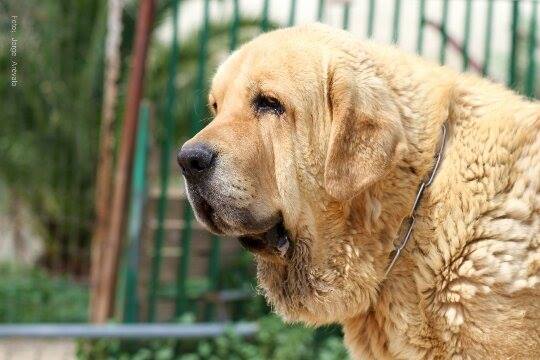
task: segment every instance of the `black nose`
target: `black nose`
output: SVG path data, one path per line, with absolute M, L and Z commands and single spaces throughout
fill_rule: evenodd
M 211 169 L 213 167 L 216 154 L 210 147 L 202 143 L 197 143 L 193 144 L 185 144 L 177 154 L 177 161 L 181 168 L 184 175 L 189 176 L 200 174 L 207 170 Z

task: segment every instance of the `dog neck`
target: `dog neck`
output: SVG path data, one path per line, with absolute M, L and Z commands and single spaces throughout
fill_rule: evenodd
M 373 307 L 371 311 L 356 317 L 351 321 L 345 323 L 346 340 L 353 348 L 362 341 L 355 337 L 376 333 L 380 334 L 378 339 L 387 338 L 384 342 L 389 343 L 388 338 L 393 338 L 392 343 L 402 342 L 399 347 L 403 348 L 408 346 L 406 341 L 398 334 L 387 334 L 384 324 L 391 322 L 397 317 L 402 317 L 406 311 L 408 319 L 417 318 L 417 324 L 421 324 L 419 313 L 412 305 L 417 303 L 418 298 L 415 294 L 415 289 L 409 286 L 415 282 L 412 275 L 405 271 L 396 275 L 396 277 L 383 286 L 379 300 Z M 385 282 L 408 242 L 412 234 L 416 220 L 416 212 L 421 203 L 423 192 L 432 184 L 441 161 L 447 134 L 446 124 L 442 125 L 440 144 L 434 158 L 433 168 L 425 180 L 420 183 L 411 210 L 410 215 L 403 220 L 398 243 L 392 253 L 391 259 L 386 269 L 383 282 Z M 366 346 L 362 353 L 371 353 L 373 358 L 383 359 L 392 356 L 386 346 Z M 391 305 L 397 293 L 404 300 L 408 300 L 403 305 L 410 305 L 403 307 L 399 313 L 391 311 Z M 410 258 L 401 260 L 405 262 L 404 270 L 414 265 Z M 418 350 L 411 347 L 410 352 L 415 352 Z M 384 314 L 390 315 L 385 318 Z
M 403 221 L 411 214 L 411 209 L 418 209 L 415 205 L 421 184 L 429 179 L 441 144 L 441 127 L 450 122 L 453 85 L 451 78 L 446 74 L 445 78 L 449 79 L 447 86 L 440 86 L 436 88 L 419 87 L 418 97 L 414 99 L 404 99 L 397 96 L 406 134 L 408 151 L 404 157 L 383 181 L 372 189 L 370 197 L 387 207 L 381 210 L 381 217 L 374 222 L 374 238 L 381 239 L 383 251 L 378 259 L 381 274 L 387 270 L 392 257 L 388 257 L 403 238 L 403 230 L 399 236 Z M 379 359 L 393 358 L 392 353 L 396 350 L 411 357 L 417 356 L 418 349 L 412 346 L 403 327 L 416 327 L 416 333 L 430 333 L 419 308 L 420 298 L 412 269 L 416 269 L 418 260 L 411 253 L 415 246 L 414 235 L 387 276 L 382 277 L 376 298 L 372 303 L 368 311 L 362 312 L 343 322 L 345 339 L 353 353 Z M 411 86 L 415 87 L 415 83 L 402 85 L 401 79 L 407 78 L 414 82 L 428 84 L 422 77 L 439 76 L 438 71 L 445 72 L 434 66 L 432 72 L 427 71 L 421 74 L 415 74 L 413 70 L 403 66 L 398 69 L 404 73 L 384 73 L 385 79 L 395 92 L 402 92 L 401 86 Z M 424 226 L 431 220 L 423 216 L 420 220 Z M 435 114 L 432 109 L 445 109 Z M 385 229 L 386 233 L 381 233 L 378 229 Z M 392 56 L 390 52 L 382 56 Z M 374 52 L 374 57 L 381 52 Z M 447 106 L 439 106 L 445 102 Z M 378 228 L 377 223 L 383 224 Z

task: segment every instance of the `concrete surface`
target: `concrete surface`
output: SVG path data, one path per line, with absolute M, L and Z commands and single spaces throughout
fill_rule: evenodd
M 30 339 L 19 338 L 15 339 L 0 339 L 0 360 L 71 360 L 76 358 L 76 346 L 75 341 L 67 339 L 49 339 L 45 340 L 37 339 Z

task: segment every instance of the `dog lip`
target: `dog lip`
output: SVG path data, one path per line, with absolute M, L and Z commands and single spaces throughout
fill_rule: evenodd
M 213 219 L 214 209 L 204 197 L 197 193 L 196 196 L 196 201 L 194 201 L 194 207 L 197 214 L 203 221 L 204 224 L 208 227 L 210 231 L 216 234 L 223 234 L 223 231 L 220 230 L 217 225 Z
M 280 219 L 276 222 L 277 223 L 265 232 L 253 235 L 246 235 L 238 237 L 240 244 L 247 250 L 258 254 L 275 255 L 285 257 L 290 247 L 290 236 L 284 225 L 283 220 L 280 215 Z

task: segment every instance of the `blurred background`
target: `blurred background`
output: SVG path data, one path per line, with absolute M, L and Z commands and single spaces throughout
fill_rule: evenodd
M 283 324 L 270 310 L 257 290 L 252 259 L 234 240 L 209 235 L 193 218 L 174 159 L 177 148 L 206 124 L 209 118 L 206 103 L 209 81 L 215 68 L 233 49 L 264 31 L 291 25 L 319 21 L 349 30 L 360 38 L 391 44 L 460 70 L 479 74 L 510 86 L 527 98 L 540 96 L 539 72 L 538 1 L 530 0 L 79 0 L 0 0 L 0 100 L 0 341 L 0 359 L 346 359 L 340 327 L 309 328 Z

